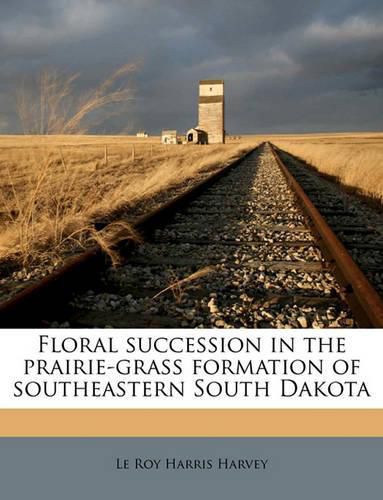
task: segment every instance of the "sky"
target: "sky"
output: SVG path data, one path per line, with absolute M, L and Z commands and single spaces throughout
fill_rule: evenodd
M 99 123 L 92 131 L 98 133 L 133 133 L 141 129 L 157 135 L 163 127 L 182 131 L 197 125 L 198 80 L 224 78 L 226 101 L 226 129 L 229 134 L 254 133 L 295 133 L 333 131 L 383 130 L 383 0 L 0 0 L 0 133 L 16 133 L 21 130 L 15 107 L 15 93 L 22 83 L 31 84 L 43 68 L 53 67 L 66 74 L 79 73 L 77 93 L 82 93 L 95 87 L 118 67 L 127 63 L 135 63 L 139 66 L 132 76 L 130 84 L 134 90 L 134 100 L 124 112 Z

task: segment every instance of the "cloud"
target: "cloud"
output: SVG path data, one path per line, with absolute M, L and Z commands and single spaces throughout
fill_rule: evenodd
M 97 0 L 59 0 L 54 8 L 48 6 L 45 15 L 37 15 L 33 12 L 20 12 L 12 18 L 0 20 L 0 39 L 4 45 L 17 49 L 34 47 L 40 47 L 67 41 L 82 40 L 108 28 L 109 22 L 112 18 L 110 9 L 108 9 L 107 4 Z
M 382 40 L 383 36 L 383 23 L 375 20 L 363 18 L 364 17 L 356 16 L 344 20 L 343 22 L 337 25 L 332 25 L 322 21 L 316 22 L 307 27 L 304 33 L 304 37 L 310 41 L 323 42 L 327 44 L 336 43 L 351 43 L 369 41 L 375 41 Z
M 174 27 L 162 29 L 160 32 L 160 36 L 165 39 L 174 40 L 182 40 L 190 38 L 195 37 L 197 33 L 197 28 L 191 25 L 185 25 Z
M 4 61 L 0 68 L 0 108 L 7 116 L 10 128 L 16 127 L 11 111 L 11 92 L 25 74 L 31 80 L 43 66 L 57 66 L 70 72 L 82 72 L 81 91 L 93 88 L 115 68 L 127 62 L 142 61 L 141 69 L 136 75 L 137 103 L 124 118 L 108 122 L 109 132 L 115 132 L 129 125 L 128 121 L 155 134 L 163 127 L 187 128 L 196 122 L 198 79 L 211 77 L 224 78 L 226 82 L 228 130 L 237 132 L 271 130 L 290 131 L 323 129 L 327 127 L 334 129 L 383 127 L 382 95 L 380 90 L 383 86 L 383 8 L 381 0 L 322 0 L 318 3 L 301 0 L 152 0 L 1 0 L 0 49 Z

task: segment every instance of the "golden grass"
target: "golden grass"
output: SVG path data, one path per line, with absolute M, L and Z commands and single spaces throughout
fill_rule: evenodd
M 281 148 L 304 160 L 315 167 L 318 171 L 334 177 L 343 185 L 353 188 L 370 197 L 383 202 L 383 133 L 375 132 L 368 133 L 343 133 L 331 134 L 285 135 L 258 137 L 264 140 L 269 140 Z
M 0 150 L 7 148 L 12 148 L 15 150 L 23 148 L 32 149 L 46 147 L 55 147 L 68 148 L 73 147 L 74 150 L 80 148 L 82 149 L 86 147 L 96 146 L 98 152 L 100 147 L 106 144 L 113 146 L 126 146 L 127 144 L 139 146 L 151 144 L 155 145 L 159 145 L 160 141 L 160 136 L 151 136 L 147 138 L 139 138 L 135 136 L 123 135 L 88 135 L 84 134 L 68 135 L 64 134 L 46 135 L 27 135 L 0 135 Z
M 181 302 L 185 292 L 185 288 L 193 282 L 215 271 L 215 267 L 211 266 L 206 267 L 202 268 L 195 272 L 181 279 L 177 277 L 173 270 L 171 273 L 171 284 L 153 296 L 152 298 L 155 299 L 167 292 L 170 291 L 172 292 L 173 296 L 177 303 Z
M 26 267 L 35 261 L 61 259 L 63 252 L 68 250 L 68 246 L 85 247 L 93 240 L 100 238 L 103 234 L 95 234 L 93 223 L 95 219 L 104 218 L 125 206 L 133 206 L 139 202 L 148 202 L 160 192 L 194 177 L 204 171 L 221 166 L 236 159 L 250 149 L 250 145 L 186 146 L 164 146 L 146 139 L 134 143 L 121 136 L 112 137 L 108 136 L 2 136 L 0 140 L 0 258 L 18 258 Z

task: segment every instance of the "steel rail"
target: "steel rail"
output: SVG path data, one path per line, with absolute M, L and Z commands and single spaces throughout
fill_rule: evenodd
M 348 303 L 356 319 L 359 326 L 363 328 L 383 328 L 383 302 L 378 293 L 373 287 L 367 278 L 352 258 L 346 248 L 336 235 L 300 185 L 282 161 L 278 153 L 275 145 L 268 143 L 274 156 L 288 183 L 295 193 L 303 209 L 312 222 L 318 243 L 325 255 L 334 265 L 334 272 L 338 280 L 343 287 L 342 293 L 345 299 Z
M 99 246 L 95 246 L 79 255 L 68 259 L 66 263 L 60 268 L 36 283 L 25 287 L 22 291 L 0 304 L 0 328 L 28 328 L 41 326 L 44 311 L 49 309 L 50 312 L 56 311 L 62 308 L 62 304 L 74 291 L 83 289 L 96 281 L 100 270 L 106 267 L 108 263 L 108 257 Z M 238 159 L 219 170 L 207 178 L 201 181 L 184 193 L 162 205 L 151 213 L 137 219 L 134 223 L 134 229 L 140 234 L 145 235 L 150 233 L 159 225 L 167 221 L 175 212 L 189 203 L 222 177 L 245 160 L 249 156 L 258 149 L 262 147 L 264 142 L 248 152 Z M 120 250 L 127 242 L 129 251 L 135 244 L 128 240 L 122 241 L 117 237 Z

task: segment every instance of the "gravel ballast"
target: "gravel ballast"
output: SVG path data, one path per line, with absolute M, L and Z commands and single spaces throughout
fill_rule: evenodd
M 177 213 L 169 224 L 155 230 L 150 240 L 137 247 L 122 266 L 108 269 L 102 274 L 100 285 L 72 298 L 71 313 L 65 321 L 58 318 L 49 326 L 78 327 L 92 326 L 103 327 L 265 328 L 353 328 L 355 322 L 347 305 L 341 297 L 340 288 L 315 242 L 306 219 L 298 206 L 294 197 L 268 146 L 254 153 L 182 211 Z

